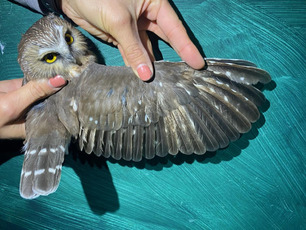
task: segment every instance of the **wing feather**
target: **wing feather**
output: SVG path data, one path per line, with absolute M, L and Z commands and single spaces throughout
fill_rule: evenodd
M 111 156 L 115 159 L 121 159 L 139 161 L 144 157 L 150 159 L 156 156 L 164 156 L 168 153 L 174 155 L 180 152 L 187 154 L 195 153 L 203 154 L 207 151 L 214 151 L 229 144 L 229 142 L 239 139 L 240 133 L 244 133 L 251 129 L 251 124 L 259 118 L 258 108 L 265 100 L 264 95 L 253 84 L 270 82 L 270 77 L 266 71 L 257 68 L 253 63 L 242 60 L 207 59 L 207 69 L 197 71 L 192 69 L 184 63 L 155 62 L 155 79 L 149 83 L 143 82 L 136 77 L 130 68 L 124 67 L 107 67 L 93 63 L 88 68 L 74 83 L 78 89 L 74 94 L 69 91 L 68 98 L 62 101 L 73 105 L 73 101 L 77 102 L 77 109 L 70 106 L 70 110 L 60 116 L 65 119 L 71 112 L 73 118 L 78 117 L 78 122 L 72 122 L 80 126 L 79 137 L 80 149 L 85 148 L 86 152 L 94 151 L 96 155 Z M 71 127 L 72 123 L 65 122 L 68 130 L 76 130 Z

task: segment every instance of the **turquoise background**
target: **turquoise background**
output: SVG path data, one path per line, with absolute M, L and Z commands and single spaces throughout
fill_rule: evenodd
M 137 163 L 109 160 L 79 153 L 75 149 L 71 149 L 72 154 L 66 157 L 59 189 L 52 195 L 32 200 L 24 200 L 18 195 L 19 179 L 23 158 L 20 152 L 22 141 L 0 141 L 0 229 L 192 229 L 306 229 L 305 167 L 306 83 L 305 67 L 306 1 L 222 0 L 191 1 L 175 0 L 174 3 L 193 35 L 194 40 L 198 46 L 202 47 L 207 57 L 241 58 L 255 62 L 260 67 L 270 72 L 273 80 L 264 91 L 269 102 L 263 108 L 264 114 L 251 131 L 225 149 L 201 157 L 191 156 L 166 157 Z M 7 1 L 0 0 L 0 79 L 9 79 L 23 77 L 17 62 L 17 45 L 23 32 L 42 16 Z M 107 65 L 124 65 L 118 50 L 92 38 L 102 54 Z M 169 47 L 159 40 L 158 44 L 164 59 L 174 61 L 181 60 Z

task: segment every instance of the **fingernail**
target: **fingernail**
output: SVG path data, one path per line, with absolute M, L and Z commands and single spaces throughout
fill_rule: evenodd
M 152 76 L 152 72 L 148 66 L 149 65 L 144 64 L 140 64 L 137 68 L 137 71 L 138 75 L 142 81 L 148 81 Z
M 65 85 L 66 83 L 66 81 L 62 76 L 58 75 L 54 77 L 49 79 L 48 83 L 54 88 L 59 88 Z

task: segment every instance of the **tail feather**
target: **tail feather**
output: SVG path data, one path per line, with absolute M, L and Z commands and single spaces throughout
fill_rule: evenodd
M 41 143 L 41 138 L 37 139 L 33 138 L 28 141 L 28 147 L 25 153 L 25 157 L 22 170 L 20 184 L 20 192 L 21 196 L 27 199 L 31 199 L 35 198 L 40 195 L 47 195 L 54 192 L 58 187 L 60 179 L 63 160 L 64 162 L 64 157 L 69 140 L 64 139 L 62 140 L 56 139 L 50 140 L 48 139 L 50 143 L 45 142 Z

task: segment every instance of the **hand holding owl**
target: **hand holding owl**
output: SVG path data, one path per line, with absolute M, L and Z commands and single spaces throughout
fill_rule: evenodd
M 112 43 L 118 47 L 126 65 L 131 66 L 135 74 L 145 81 L 151 78 L 153 71 L 152 62 L 154 58 L 151 44 L 146 31 L 151 31 L 170 44 L 183 60 L 193 68 L 199 69 L 204 67 L 204 62 L 202 57 L 197 49 L 188 36 L 182 23 L 168 1 L 164 0 L 155 0 L 149 1 L 143 0 L 133 1 L 107 0 L 73 1 L 61 0 L 61 7 L 64 13 L 77 24 L 87 31 L 105 41 Z
M 22 86 L 22 79 L 18 79 L 2 81 L 0 83 L 0 138 L 6 139 L 9 138 L 25 138 L 25 129 L 24 124 L 25 122 L 23 117 L 27 108 L 33 103 L 38 100 L 46 97 L 56 92 L 63 86 L 67 83 L 65 80 L 59 76 L 57 76 L 48 80 L 32 81 L 28 84 Z

